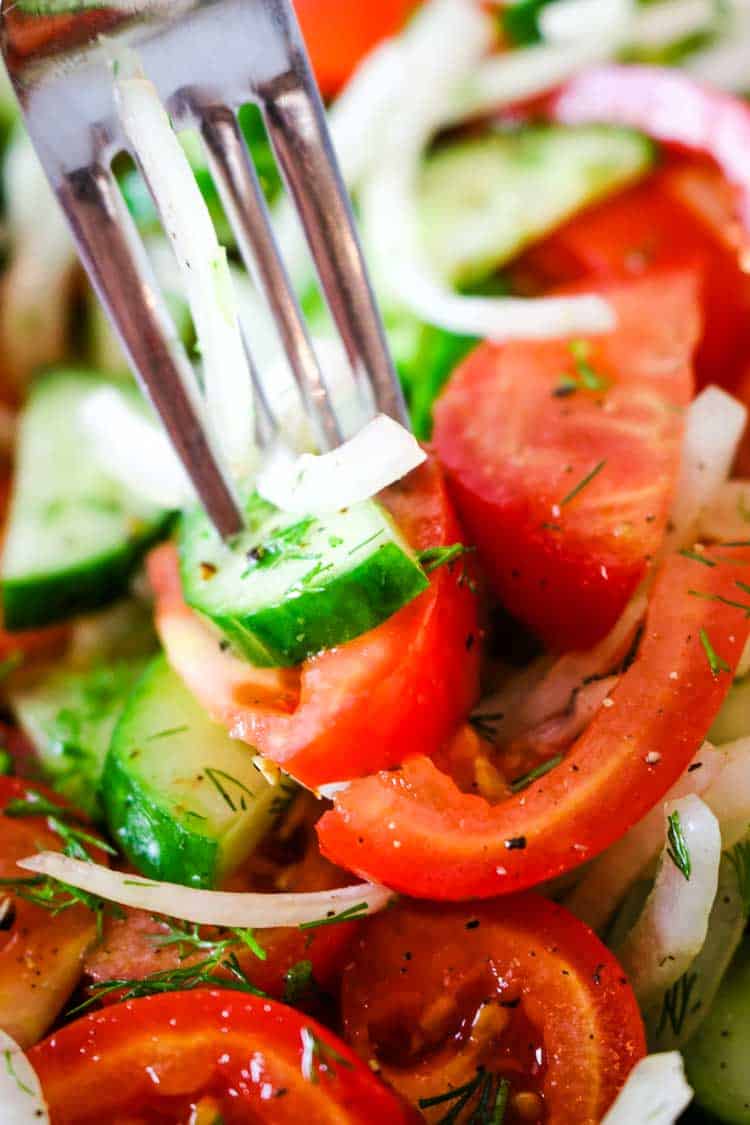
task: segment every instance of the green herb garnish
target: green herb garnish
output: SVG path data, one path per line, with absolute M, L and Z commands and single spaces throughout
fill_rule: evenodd
M 417 560 L 427 575 L 442 566 L 451 564 L 458 559 L 475 550 L 473 546 L 467 546 L 461 543 L 455 543 L 449 546 L 428 548 L 418 553 Z
M 679 811 L 674 811 L 668 818 L 668 829 L 667 838 L 668 842 L 667 853 L 669 857 L 686 880 L 690 879 L 692 868 L 690 854 L 684 836 Z
M 560 503 L 560 507 L 566 506 L 580 494 L 594 479 L 604 468 L 606 464 L 606 459 L 602 460 L 564 497 Z
M 718 655 L 712 645 L 707 632 L 704 627 L 700 629 L 700 641 L 706 655 L 711 671 L 714 676 L 718 676 L 721 671 L 731 673 L 731 668 L 722 657 Z
M 535 781 L 544 776 L 552 770 L 563 761 L 563 754 L 558 754 L 537 766 L 524 775 L 510 783 L 511 792 L 516 793 L 521 791 L 526 788 Z

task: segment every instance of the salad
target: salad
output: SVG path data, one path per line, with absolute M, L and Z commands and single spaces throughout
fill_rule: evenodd
M 750 1121 L 750 312 L 750 4 L 745 0 L 386 0 L 363 11 L 337 0 L 297 0 L 414 430 L 368 410 L 347 367 L 255 106 L 239 116 L 342 428 L 344 444 L 322 454 L 262 299 L 244 270 L 197 135 L 175 132 L 135 54 L 114 59 L 112 95 L 135 159 L 121 154 L 113 168 L 187 354 L 207 431 L 241 499 L 246 529 L 224 542 L 211 526 L 82 275 L 67 231 L 6 89 L 0 100 L 4 256 L 0 310 L 4 534 L 0 574 L 0 1121 L 15 1125 L 428 1122 L 432 1125 L 627 1125 Z M 65 19 L 65 5 L 21 1 L 14 19 Z M 241 334 L 252 342 L 252 378 Z

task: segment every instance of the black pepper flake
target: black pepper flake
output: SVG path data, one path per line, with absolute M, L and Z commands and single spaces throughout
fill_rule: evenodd
M 468 930 L 472 930 L 477 929 L 480 925 L 480 919 L 472 919 L 466 923 L 465 928 Z
M 527 841 L 525 836 L 520 836 L 507 839 L 504 842 L 505 848 L 509 850 L 521 850 L 526 849 Z
M 500 1000 L 500 1006 L 504 1008 L 510 1009 L 514 1009 L 518 1007 L 521 1002 L 521 997 L 516 998 L 511 1000 Z
M 701 768 L 703 763 L 702 762 L 698 762 L 690 765 L 687 772 L 691 773 Z
M 471 633 L 466 636 L 465 645 L 466 651 L 471 651 L 475 643 L 475 637 L 473 633 Z

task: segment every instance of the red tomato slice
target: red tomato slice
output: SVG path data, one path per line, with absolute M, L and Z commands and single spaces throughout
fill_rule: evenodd
M 212 716 L 304 784 L 312 787 L 362 775 L 400 763 L 411 753 L 433 754 L 468 712 L 478 692 L 478 632 L 475 596 L 465 579 L 463 561 L 434 570 L 428 590 L 374 630 L 334 650 L 326 651 L 294 670 L 259 670 L 220 651 L 215 636 L 182 602 L 175 549 L 167 545 L 152 553 L 148 571 L 157 598 L 156 623 L 170 663 Z M 459 542 L 463 538 L 436 464 L 429 462 L 390 489 L 382 498 L 416 550 Z
M 271 1001 L 219 990 L 166 994 L 123 1003 L 75 1021 L 33 1048 L 28 1054 L 39 1077 L 54 1125 L 100 1125 L 104 1121 L 135 1119 L 145 1124 L 188 1119 L 198 1103 L 208 1103 L 225 1125 L 244 1125 L 253 1119 L 272 1125 L 326 1124 L 371 1125 L 375 1121 L 406 1125 L 419 1119 L 391 1093 L 351 1051 L 330 1032 L 300 1013 Z
M 699 275 L 703 330 L 695 357 L 696 377 L 699 385 L 715 382 L 728 387 L 735 386 L 750 357 L 750 278 L 742 266 L 743 234 L 736 218 L 736 193 L 713 165 L 685 160 L 673 163 L 647 181 L 578 216 L 530 251 L 517 268 L 519 277 L 549 287 L 593 277 L 597 281 L 638 277 L 655 268 L 693 267 Z
M 96 938 L 96 921 L 92 912 L 84 906 L 73 906 L 58 913 L 33 904 L 4 887 L 0 889 L 0 899 L 11 898 L 10 924 L 0 928 L 0 1026 L 24 1047 L 36 1042 L 54 1021 L 80 978 L 86 951 Z M 0 877 L 13 880 L 29 878 L 29 873 L 18 867 L 15 862 L 43 850 L 62 850 L 62 840 L 49 826 L 46 817 L 11 817 L 0 814 Z M 30 790 L 65 808 L 61 799 L 38 784 L 31 785 L 21 779 L 2 776 L 0 780 L 0 809 L 4 810 L 11 801 L 26 800 Z M 106 862 L 106 857 L 97 854 L 97 862 Z
M 343 978 L 342 1007 L 345 1036 L 364 1060 L 377 1059 L 384 1077 L 413 1103 L 451 1092 L 473 1081 L 478 1087 L 470 1103 L 473 1110 L 481 1096 L 482 1080 L 490 1085 L 494 1074 L 510 1083 L 505 1125 L 543 1121 L 547 1125 L 597 1125 L 633 1066 L 645 1053 L 644 1029 L 635 998 L 614 956 L 585 925 L 561 907 L 529 893 L 490 903 L 453 906 L 404 903 L 364 923 Z M 425 1116 L 432 1122 L 454 1108 L 456 1100 L 441 1102 Z
M 588 649 L 610 631 L 660 545 L 679 467 L 684 408 L 692 394 L 691 354 L 699 326 L 694 274 L 680 272 L 650 276 L 605 290 L 618 316 L 617 329 L 608 335 L 584 341 L 529 341 L 481 345 L 457 370 L 436 407 L 434 441 L 468 532 L 478 547 L 488 579 L 505 606 L 538 633 L 551 648 Z M 589 389 L 585 377 L 601 389 Z
M 343 86 L 361 60 L 380 40 L 398 33 L 410 13 L 416 6 L 416 0 L 378 0 L 377 4 L 357 5 L 341 0 L 293 0 L 322 94 L 332 96 Z
M 726 694 L 750 630 L 750 623 L 743 611 L 721 601 L 748 603 L 738 583 L 750 580 L 750 548 L 715 548 L 705 551 L 704 562 L 674 555 L 657 575 L 639 653 L 611 694 L 611 705 L 603 706 L 560 764 L 517 794 L 493 806 L 481 797 L 465 794 L 427 758 L 409 760 L 400 770 L 356 781 L 334 798 L 334 810 L 325 814 L 317 826 L 323 853 L 361 875 L 418 897 L 449 899 L 490 896 L 526 888 L 568 870 L 599 853 L 642 817 L 680 776 L 708 730 Z

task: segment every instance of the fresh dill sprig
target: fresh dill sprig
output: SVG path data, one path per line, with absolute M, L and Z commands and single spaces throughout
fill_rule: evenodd
M 253 984 L 240 964 L 235 954 L 223 951 L 195 964 L 158 971 L 139 979 L 117 978 L 97 983 L 90 987 L 87 999 L 67 1013 L 69 1017 L 79 1014 L 113 993 L 122 993 L 119 999 L 123 1001 L 169 992 L 194 990 L 203 987 L 209 987 L 241 992 L 265 998 L 267 994 Z
M 266 951 L 257 940 L 252 929 L 237 927 L 220 929 L 220 936 L 213 938 L 205 936 L 198 924 L 185 922 L 175 919 L 152 915 L 153 919 L 167 927 L 167 933 L 150 935 L 151 942 L 160 947 L 177 946 L 179 959 L 183 960 L 196 951 L 208 953 L 215 958 L 220 958 L 240 946 L 246 947 L 260 960 L 264 960 L 268 957 Z
M 43 876 L 32 876 L 25 878 L 0 878 L 0 889 L 4 888 L 10 893 L 38 907 L 48 910 L 53 917 L 77 905 L 83 905 L 95 915 L 96 921 L 97 939 L 101 939 L 103 932 L 103 923 L 105 912 L 114 917 L 124 917 L 124 913 L 120 907 L 86 891 L 61 881 Z
M 352 1069 L 352 1063 L 341 1054 L 337 1049 L 320 1038 L 311 1028 L 303 1027 L 300 1033 L 302 1041 L 302 1056 L 300 1067 L 303 1077 L 308 1081 L 314 1084 L 318 1082 L 321 1071 L 335 1077 L 336 1072 L 335 1067 L 342 1066 L 348 1069 Z
M 502 1125 L 506 1114 L 510 1091 L 509 1081 L 479 1067 L 474 1078 L 462 1085 L 438 1095 L 419 1099 L 418 1105 L 420 1109 L 426 1109 L 441 1105 L 452 1103 L 446 1113 L 437 1121 L 435 1125 L 456 1125 L 464 1109 L 476 1098 L 476 1103 L 470 1115 L 466 1120 L 466 1125 Z
M 579 481 L 574 487 L 560 502 L 559 506 L 564 507 L 575 499 L 599 474 L 606 466 L 606 459 L 602 459 L 581 481 Z
M 17 1073 L 15 1067 L 12 1050 L 6 1048 L 3 1052 L 6 1072 L 16 1084 L 20 1091 L 32 1097 L 34 1092 L 20 1077 Z
M 34 790 L 29 790 L 27 799 L 15 799 L 8 802 L 3 811 L 4 815 L 11 818 L 46 817 L 49 828 L 61 838 L 64 844 L 63 851 L 68 856 L 90 862 L 93 858 L 87 850 L 87 846 L 96 848 L 111 855 L 117 855 L 116 850 L 107 843 L 75 825 L 81 823 L 75 813 L 51 801 Z
M 361 902 L 346 908 L 337 913 L 332 912 L 324 918 L 301 923 L 297 926 L 301 930 L 311 930 L 320 927 L 360 918 L 367 914 L 368 908 L 368 902 Z
M 534 782 L 547 774 L 563 761 L 564 755 L 558 754 L 535 767 L 526 774 L 511 782 L 510 787 L 512 793 L 520 792 Z
M 684 836 L 679 812 L 675 811 L 668 816 L 668 826 L 667 838 L 668 842 L 667 853 L 669 857 L 685 879 L 689 881 L 692 870 L 691 857 Z
M 316 987 L 313 975 L 313 966 L 309 960 L 301 960 L 290 967 L 284 975 L 284 986 L 283 999 L 285 1003 L 294 1006 L 306 999 Z
M 674 1036 L 679 1037 L 687 1017 L 693 1010 L 690 1005 L 693 990 L 698 978 L 698 973 L 687 973 L 682 975 L 664 994 L 660 1016 L 656 1032 L 657 1039 L 669 1025 Z
M 750 839 L 745 839 L 736 844 L 731 850 L 725 853 L 735 872 L 739 894 L 742 900 L 745 917 L 750 919 Z
M 714 676 L 718 676 L 722 672 L 731 673 L 731 668 L 723 658 L 717 654 L 712 644 L 705 628 L 701 628 L 700 633 L 700 642 L 704 650 L 711 671 Z
M 714 568 L 717 564 L 715 560 L 695 551 L 686 548 L 679 551 L 678 554 L 687 559 L 701 564 L 710 568 Z
M 477 548 L 458 542 L 450 545 L 427 548 L 418 553 L 417 560 L 426 574 L 430 574 L 435 570 L 445 565 L 450 565 L 458 559 L 476 550 Z
M 255 795 L 243 782 L 222 770 L 214 767 L 206 767 L 203 771 L 232 812 L 247 810 L 248 806 L 247 797 L 252 803 L 255 799 Z M 233 797 L 228 786 L 234 786 L 237 791 Z

